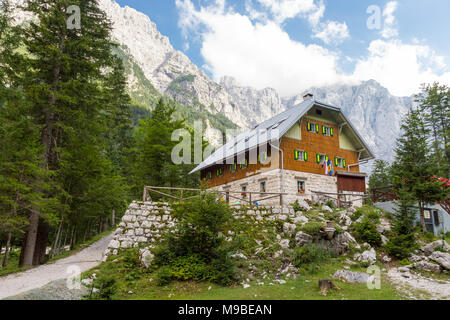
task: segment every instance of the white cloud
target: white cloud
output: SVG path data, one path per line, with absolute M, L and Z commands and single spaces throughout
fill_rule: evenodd
M 278 23 L 273 21 L 254 22 L 247 16 L 225 9 L 217 10 L 217 6 L 203 7 L 196 11 L 190 0 L 177 0 L 177 5 L 180 10 L 181 17 L 180 24 L 183 28 L 187 27 L 201 33 L 202 41 L 201 53 L 209 70 L 216 81 L 227 75 L 236 78 L 241 84 L 250 86 L 260 89 L 268 87 L 274 88 L 283 96 L 294 95 L 312 86 L 320 86 L 335 83 L 343 78 L 337 72 L 338 55 L 318 45 L 306 45 L 291 39 Z
M 450 73 L 443 57 L 438 55 L 429 47 L 416 39 L 409 44 L 394 38 L 387 39 L 383 38 L 371 42 L 368 48 L 367 56 L 356 59 L 352 57 L 344 57 L 339 53 L 314 44 L 307 45 L 290 38 L 280 22 L 294 15 L 300 15 L 310 23 L 313 36 L 327 43 L 337 42 L 349 37 L 347 24 L 330 21 L 322 22 L 324 7 L 322 2 L 317 5 L 313 1 L 265 0 L 258 0 L 267 11 L 261 11 L 261 6 L 256 10 L 251 1 L 247 0 L 247 14 L 236 13 L 222 0 L 212 5 L 196 8 L 190 0 L 175 0 L 180 13 L 179 25 L 190 39 L 198 37 L 201 42 L 201 53 L 205 62 L 204 68 L 211 72 L 215 81 L 219 81 L 224 76 L 231 76 L 237 79 L 240 84 L 260 89 L 268 87 L 274 88 L 283 96 L 292 96 L 314 86 L 323 86 L 337 83 L 361 81 L 373 79 L 379 82 L 397 96 L 410 95 L 418 92 L 421 83 L 437 81 L 450 84 Z M 395 2 L 390 2 L 384 10 L 385 26 L 394 28 L 396 20 L 393 15 L 397 7 Z M 353 74 L 347 75 L 340 71 L 339 62 L 346 60 L 356 63 Z M 289 4 L 292 11 L 285 11 Z
M 321 24 L 321 25 L 316 31 L 316 32 L 312 37 L 321 39 L 324 43 L 328 44 L 333 43 L 341 43 L 345 39 L 350 37 L 349 33 L 348 28 L 345 22 L 341 23 L 333 21 L 329 21 L 329 22 Z
M 392 94 L 400 96 L 404 96 L 411 95 L 418 92 L 421 83 L 430 83 L 435 81 L 450 84 L 450 72 L 441 72 L 448 69 L 445 64 L 442 56 L 438 56 L 432 49 L 425 45 L 413 44 L 406 44 L 399 40 L 375 40 L 370 44 L 368 49 L 369 53 L 367 58 L 359 60 L 356 65 L 354 75 L 354 79 L 363 80 L 373 79 L 389 89 Z
M 387 39 L 390 38 L 398 36 L 398 31 L 395 27 L 395 19 L 396 21 L 394 14 L 398 7 L 398 2 L 396 1 L 392 1 L 387 3 L 383 11 L 384 23 L 383 29 L 382 29 L 381 33 L 382 37 Z

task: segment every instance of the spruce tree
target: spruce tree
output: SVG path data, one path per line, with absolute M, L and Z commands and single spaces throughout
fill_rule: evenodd
M 24 44 L 28 54 L 24 88 L 33 110 L 33 117 L 37 125 L 41 127 L 40 141 L 44 149 L 42 167 L 52 173 L 52 191 L 47 193 L 46 197 L 57 197 L 65 206 L 61 208 L 60 213 L 69 211 L 72 221 L 82 213 L 82 207 L 74 203 L 81 193 L 87 195 L 98 184 L 84 185 L 82 192 L 75 187 L 67 188 L 67 181 L 76 181 L 77 175 L 84 176 L 85 172 L 74 171 L 61 164 L 64 159 L 70 159 L 76 156 L 85 157 L 85 161 L 103 159 L 106 146 L 102 139 L 103 133 L 107 128 L 107 120 L 105 114 L 109 113 L 110 104 L 105 104 L 103 89 L 109 70 L 115 65 L 111 51 L 110 24 L 104 12 L 100 10 L 95 0 L 68 1 L 64 0 L 33 0 L 26 3 L 25 10 L 37 17 L 23 31 Z M 38 240 L 38 224 L 46 222 L 41 219 L 41 209 L 37 206 L 30 217 L 30 223 L 23 252 L 23 265 L 33 265 L 36 261 L 35 247 Z M 68 15 L 65 10 L 72 5 L 79 5 L 81 16 L 81 29 L 68 29 L 67 24 Z M 103 170 L 87 171 L 94 174 L 93 178 L 102 177 Z M 109 162 L 99 161 L 107 167 Z
M 375 160 L 374 165 L 374 167 L 369 179 L 369 189 L 372 190 L 376 188 L 380 188 L 390 186 L 392 183 L 392 181 L 390 173 L 390 166 L 388 162 L 384 160 Z
M 431 155 L 430 148 L 428 144 L 430 130 L 425 126 L 422 114 L 417 110 L 410 110 L 404 120 L 401 127 L 402 131 L 402 135 L 397 141 L 395 161 L 392 166 L 394 182 L 397 188 L 403 187 L 418 203 L 420 214 L 420 220 L 423 232 L 427 233 L 424 217 L 424 208 L 426 204 L 433 203 L 444 200 L 447 196 L 446 189 L 442 187 L 440 183 L 434 181 L 432 177 L 437 171 L 436 163 Z

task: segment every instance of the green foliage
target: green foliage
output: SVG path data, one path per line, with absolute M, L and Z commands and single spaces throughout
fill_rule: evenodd
M 323 223 L 314 221 L 309 221 L 301 227 L 301 231 L 302 231 L 312 236 L 319 236 L 320 234 L 320 232 L 323 227 Z
M 379 188 L 390 186 L 392 183 L 392 179 L 390 170 L 390 166 L 388 162 L 383 160 L 375 160 L 373 169 L 369 179 L 369 189 L 370 191 L 374 189 Z
M 103 299 L 110 300 L 112 296 L 116 293 L 118 288 L 117 287 L 116 279 L 111 275 L 103 275 L 93 281 L 93 284 L 94 288 L 98 289 L 98 292 L 94 293 L 91 297 L 91 298 L 96 299 L 100 298 Z
M 365 216 L 360 223 L 355 223 L 353 226 L 354 230 L 354 234 L 357 239 L 368 243 L 374 246 L 380 246 L 382 242 L 380 233 L 376 230 L 376 219 L 373 217 Z M 378 218 L 379 220 L 379 215 Z
M 364 213 L 362 209 L 363 208 L 358 208 L 351 217 L 351 220 L 354 222 L 358 220 Z
M 398 194 L 400 199 L 396 202 L 397 208 L 392 217 L 393 219 L 393 235 L 389 240 L 385 248 L 390 255 L 399 259 L 407 258 L 418 246 L 416 243 L 415 234 L 415 219 L 416 211 L 412 207 L 413 203 L 410 199 L 410 194 L 404 189 L 399 189 Z
M 217 200 L 217 194 L 205 192 L 201 196 L 174 206 L 173 211 L 178 222 L 173 232 L 168 233 L 167 238 L 155 252 L 154 264 L 158 266 L 165 266 L 167 270 L 163 271 L 163 284 L 169 278 L 165 275 L 170 274 L 170 279 L 185 280 L 209 280 L 216 283 L 223 284 L 230 283 L 234 275 L 233 266 L 230 259 L 231 248 L 225 244 L 219 232 L 223 230 L 227 221 L 231 218 L 231 212 L 227 204 Z
M 315 273 L 319 270 L 320 264 L 328 261 L 332 258 L 333 254 L 330 252 L 319 247 L 315 245 L 309 245 L 307 246 L 295 247 L 292 261 L 294 265 L 298 268 L 311 274 Z

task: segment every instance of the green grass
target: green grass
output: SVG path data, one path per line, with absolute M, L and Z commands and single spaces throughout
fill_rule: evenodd
M 20 251 L 11 251 L 9 255 L 7 264 L 6 268 L 0 267 L 0 277 L 5 276 L 9 274 L 26 270 L 26 268 L 20 268 L 18 267 L 19 261 Z M 0 255 L 0 266 L 3 261 L 4 255 Z
M 312 274 L 305 272 L 299 275 L 293 280 L 288 280 L 286 284 L 279 284 L 269 285 L 273 281 L 265 279 L 263 286 L 257 285 L 257 281 L 250 282 L 250 287 L 245 289 L 241 284 L 228 287 L 223 287 L 206 282 L 196 282 L 192 281 L 180 282 L 174 282 L 165 286 L 157 286 L 155 273 L 145 271 L 137 266 L 127 265 L 123 259 L 122 255 L 111 258 L 105 263 L 83 274 L 84 279 L 95 273 L 97 278 L 106 275 L 112 276 L 116 279 L 117 291 L 111 298 L 115 300 L 246 300 L 341 300 L 396 300 L 405 299 L 387 280 L 386 276 L 382 275 L 380 290 L 369 290 L 365 284 L 350 284 L 337 280 L 333 280 L 341 290 L 331 292 L 325 297 L 320 294 L 317 283 L 321 279 L 331 279 L 331 275 L 336 271 L 342 268 L 342 258 L 337 258 L 320 265 L 320 269 L 316 273 Z M 363 272 L 366 270 L 354 266 L 353 271 Z

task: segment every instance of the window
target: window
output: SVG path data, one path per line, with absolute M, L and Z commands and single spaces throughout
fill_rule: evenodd
M 433 210 L 433 214 L 434 222 L 435 226 L 439 226 L 441 222 L 440 219 L 441 221 L 439 213 L 437 210 Z
M 298 181 L 297 182 L 297 189 L 299 194 L 305 194 L 306 189 L 306 185 L 305 181 L 300 180 Z
M 266 191 L 266 181 L 261 181 L 260 184 L 260 191 L 261 193 L 265 193 Z
M 241 197 L 245 199 L 247 196 L 247 192 L 246 194 L 247 190 L 247 186 L 242 186 Z
M 261 164 L 261 163 L 266 164 L 268 160 L 267 152 L 260 152 L 258 155 L 258 163 Z
M 333 128 L 328 126 L 323 125 L 322 128 L 322 134 L 326 136 L 331 136 L 331 138 L 334 134 L 333 133 Z
M 335 163 L 334 163 L 336 167 L 342 168 L 346 168 L 346 160 L 344 158 L 336 157 L 335 158 Z
M 217 170 L 217 176 L 219 177 L 223 175 L 223 170 L 224 169 L 220 168 L 218 169 Z
M 298 150 L 294 150 L 294 159 L 298 161 L 308 161 L 308 155 L 306 151 Z
M 424 219 L 430 220 L 431 218 L 431 212 L 429 210 L 425 210 L 424 213 Z
M 237 164 L 231 164 L 230 167 L 230 172 L 233 173 L 237 171 Z
M 329 158 L 327 155 L 321 154 L 316 154 L 316 161 L 318 164 L 322 164 L 327 163 L 327 162 Z
M 319 133 L 319 124 L 313 123 L 312 123 L 308 121 L 307 124 L 307 131 L 310 132 Z
M 212 178 L 212 173 L 211 172 L 207 172 L 206 177 L 207 180 L 211 180 Z
M 240 164 L 240 169 L 244 169 L 248 167 L 248 160 L 247 159 Z

